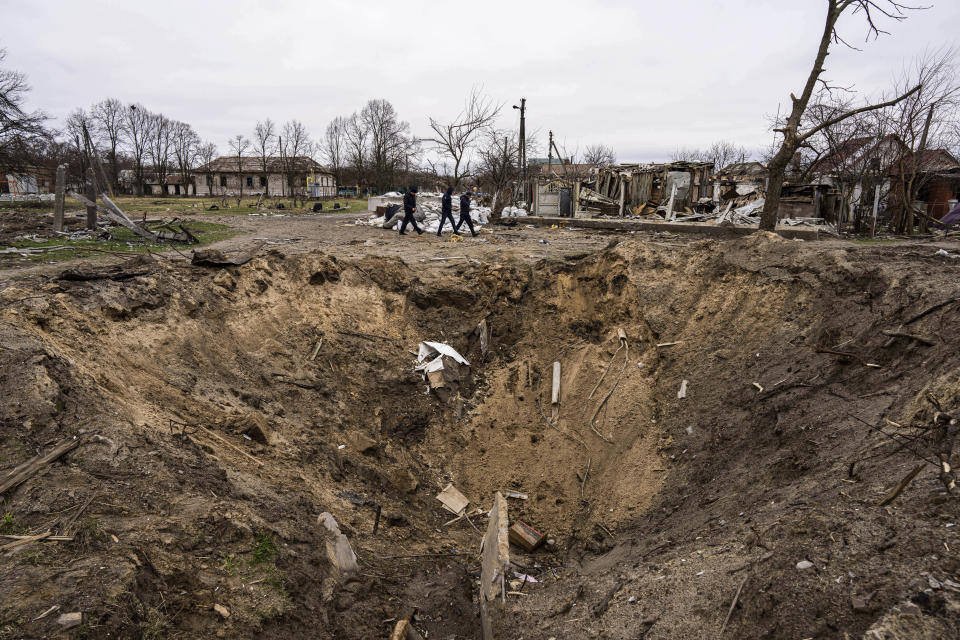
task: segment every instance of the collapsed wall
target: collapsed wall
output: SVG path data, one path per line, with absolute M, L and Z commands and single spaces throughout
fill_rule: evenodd
M 160 631 L 198 636 L 386 637 L 389 622 L 420 608 L 417 625 L 434 635 L 478 638 L 477 585 L 482 517 L 450 523 L 433 495 L 452 482 L 479 508 L 489 509 L 496 491 L 511 492 L 510 515 L 546 534 L 540 551 L 510 554 L 519 569 L 539 581 L 508 600 L 496 623 L 499 637 L 606 633 L 611 637 L 692 637 L 728 626 L 734 635 L 785 637 L 861 632 L 912 594 L 927 594 L 914 614 L 919 623 L 955 628 L 952 593 L 942 586 L 953 572 L 954 529 L 942 526 L 954 507 L 932 474 L 921 475 L 903 501 L 883 510 L 875 504 L 916 459 L 867 425 L 921 423 L 928 418 L 927 391 L 953 406 L 958 362 L 949 342 L 950 306 L 917 324 L 933 345 L 882 334 L 914 312 L 956 294 L 952 276 L 893 253 L 885 264 L 850 248 L 815 249 L 765 234 L 732 242 L 703 241 L 681 249 L 633 242 L 567 260 L 481 264 L 413 273 L 401 261 L 375 257 L 346 261 L 319 252 L 291 258 L 275 251 L 242 267 L 213 270 L 156 262 L 136 277 L 9 287 L 0 293 L 0 338 L 4 468 L 67 436 L 80 435 L 83 444 L 5 496 L 4 510 L 23 534 L 65 528 L 72 541 L 35 543 L 3 558 L 1 618 L 11 634 L 38 635 L 57 630 L 56 615 L 34 619 L 52 605 L 83 613 L 83 626 L 102 636 Z M 448 342 L 470 360 L 473 374 L 446 403 L 427 391 L 410 352 L 424 339 Z M 357 554 L 358 570 L 347 577 L 330 564 L 317 515 L 331 513 Z M 554 362 L 561 363 L 558 404 L 550 403 Z M 484 355 L 476 329 L 482 319 L 489 328 L 489 352 Z M 912 586 L 925 571 L 941 588 Z

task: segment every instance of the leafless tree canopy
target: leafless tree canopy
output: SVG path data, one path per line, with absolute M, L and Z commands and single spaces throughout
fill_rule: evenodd
M 582 159 L 583 163 L 589 165 L 596 167 L 601 167 L 616 164 L 617 159 L 616 154 L 612 148 L 601 144 L 589 145 L 585 148 Z
M 152 135 L 153 115 L 141 104 L 132 104 L 124 111 L 124 126 L 126 147 L 134 165 L 135 189 L 137 195 L 143 195 L 144 169 Z
M 374 183 L 380 191 L 387 190 L 392 183 L 398 167 L 402 166 L 409 153 L 412 142 L 408 123 L 399 119 L 393 105 L 387 100 L 378 99 L 369 101 L 360 112 L 360 124 L 367 132 L 369 163 Z
M 746 147 L 724 140 L 720 140 L 713 143 L 706 149 L 689 148 L 683 147 L 677 149 L 671 157 L 672 161 L 707 162 L 713 163 L 716 172 L 732 164 L 746 162 L 750 154 Z
M 266 196 L 269 197 L 269 184 L 268 175 L 269 159 L 275 154 L 277 141 L 276 138 L 275 125 L 271 119 L 268 118 L 263 121 L 256 123 L 253 143 L 253 151 L 257 158 L 262 178 L 266 184 L 265 191 Z
M 92 133 L 103 143 L 111 181 L 115 189 L 119 187 L 119 167 L 121 146 L 123 142 L 124 130 L 124 115 L 125 107 L 120 101 L 114 98 L 109 98 L 93 105 L 90 111 L 94 124 L 95 129 Z
M 787 168 L 798 149 L 821 130 L 847 118 L 866 112 L 891 106 L 920 89 L 915 87 L 900 95 L 879 104 L 867 104 L 838 115 L 804 131 L 800 131 L 803 117 L 818 85 L 826 91 L 833 89 L 827 80 L 822 78 L 825 62 L 831 43 L 836 42 L 847 43 L 836 30 L 837 20 L 846 12 L 863 15 L 867 28 L 867 38 L 876 37 L 883 32 L 877 21 L 882 17 L 895 20 L 906 19 L 906 11 L 915 8 L 893 0 L 828 0 L 824 26 L 814 63 L 800 96 L 791 94 L 791 110 L 783 125 L 775 129 L 784 135 L 779 148 L 770 161 L 767 193 L 760 225 L 762 229 L 773 230 L 776 226 L 779 210 L 781 190 Z
M 165 184 L 169 166 L 169 155 L 172 138 L 173 122 L 161 113 L 154 113 L 151 117 L 151 132 L 149 151 L 155 177 L 161 184 Z
M 24 74 L 13 70 L 6 69 L 3 65 L 6 55 L 5 49 L 0 49 L 0 166 L 19 167 L 26 161 L 26 150 L 34 139 L 45 135 L 44 124 L 47 118 L 41 111 L 27 112 L 23 104 L 30 89 Z
M 181 195 L 187 195 L 187 186 L 192 170 L 196 166 L 199 148 L 201 144 L 200 138 L 188 123 L 173 120 L 171 124 L 171 133 L 172 145 L 178 173 L 181 177 Z
M 237 202 L 237 206 L 239 206 L 243 195 L 244 179 L 243 175 L 250 146 L 250 140 L 241 134 L 239 134 L 230 139 L 229 144 L 231 151 L 231 155 L 237 159 L 237 168 L 239 175 L 239 188 Z
M 491 99 L 481 94 L 478 89 L 474 89 L 468 97 L 464 108 L 454 120 L 444 123 L 430 117 L 430 126 L 434 136 L 425 140 L 432 143 L 444 162 L 437 168 L 437 173 L 447 177 L 451 186 L 457 188 L 463 178 L 471 175 L 470 152 L 481 134 L 491 127 L 502 106 L 494 103 Z
M 320 152 L 322 160 L 333 174 L 338 185 L 343 183 L 343 170 L 347 163 L 348 151 L 348 145 L 347 132 L 349 124 L 349 119 L 339 115 L 329 123 L 325 131 L 324 137 L 320 145 Z
M 294 184 L 295 175 L 301 158 L 313 155 L 312 144 L 308 131 L 303 123 L 295 119 L 287 122 L 283 125 L 279 141 L 280 156 L 286 178 L 285 185 L 289 195 L 293 196 L 295 203 L 300 192 L 299 186 Z

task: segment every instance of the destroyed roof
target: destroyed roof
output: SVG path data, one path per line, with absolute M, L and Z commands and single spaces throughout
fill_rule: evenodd
M 901 162 L 895 162 L 889 171 L 889 175 L 898 175 L 902 173 L 911 173 L 915 171 L 927 173 L 950 171 L 960 169 L 960 162 L 948 151 L 944 149 L 929 149 L 920 154 L 914 153 L 904 157 Z
M 756 161 L 735 163 L 728 165 L 716 173 L 716 177 L 732 179 L 748 179 L 752 178 L 759 179 L 763 179 L 767 173 L 767 167 L 761 163 Z
M 881 138 L 874 136 L 865 136 L 850 139 L 837 145 L 837 149 L 816 161 L 812 168 L 813 173 L 827 173 L 840 170 L 858 158 L 862 158 L 879 151 L 885 143 L 891 143 L 898 146 L 906 151 L 906 145 L 896 136 L 891 133 Z
M 290 170 L 301 172 L 330 173 L 321 165 L 310 158 L 301 156 L 286 158 L 274 156 L 267 158 L 267 172 L 278 173 Z M 224 156 L 216 159 L 207 164 L 195 169 L 195 173 L 238 173 L 238 158 L 234 156 Z M 243 172 L 256 173 L 262 171 L 262 163 L 259 157 L 243 157 Z

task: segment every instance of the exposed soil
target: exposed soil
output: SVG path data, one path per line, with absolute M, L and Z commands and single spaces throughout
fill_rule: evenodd
M 520 490 L 528 500 L 510 499 L 510 516 L 533 525 L 553 542 L 530 554 L 512 548 L 517 568 L 540 582 L 509 584 L 505 612 L 497 622 L 497 638 L 718 638 L 738 589 L 725 637 L 803 638 L 894 637 L 952 638 L 960 634 L 957 506 L 930 463 L 889 507 L 876 503 L 924 457 L 933 461 L 931 393 L 947 412 L 957 411 L 959 304 L 949 304 L 905 327 L 899 325 L 922 310 L 960 295 L 957 265 L 916 247 L 805 243 L 763 234 L 737 240 L 700 240 L 642 234 L 628 236 L 519 227 L 460 242 L 422 237 L 398 244 L 395 234 L 329 218 L 291 220 L 252 263 L 225 269 L 200 268 L 167 257 L 138 262 L 134 277 L 73 282 L 54 279 L 52 266 L 10 274 L 0 290 L 0 468 L 10 468 L 65 437 L 79 435 L 84 443 L 5 496 L 3 533 L 58 532 L 87 503 L 70 527 L 71 542 L 33 542 L 0 556 L 0 638 L 57 636 L 59 613 L 83 611 L 84 623 L 63 636 L 129 638 L 387 638 L 395 620 L 417 606 L 416 626 L 431 638 L 480 638 L 475 590 L 483 515 L 453 523 L 434 496 L 451 481 L 477 506 L 489 508 L 494 490 Z M 463 401 L 441 402 L 412 369 L 420 340 L 446 341 L 471 361 L 473 374 L 462 386 Z M 328 563 L 317 515 L 332 512 L 358 554 L 361 571 L 345 579 Z M 556 422 L 548 424 L 552 362 L 562 363 L 561 399 Z M 475 329 L 483 317 L 491 329 L 491 350 L 484 358 Z M 884 329 L 917 335 L 933 344 L 883 335 Z M 251 243 L 250 235 L 225 242 L 226 249 Z

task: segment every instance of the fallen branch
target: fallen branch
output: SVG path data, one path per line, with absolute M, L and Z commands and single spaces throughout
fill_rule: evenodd
M 42 538 L 43 541 L 52 542 L 68 542 L 73 541 L 74 537 L 72 536 L 60 535 L 62 536 L 49 535 Z M 12 540 L 31 540 L 36 539 L 36 536 L 17 535 L 7 534 L 2 534 L 0 538 Z
M 13 469 L 0 483 L 0 495 L 24 482 L 35 474 L 42 468 L 78 446 L 83 441 L 79 438 L 73 437 L 61 442 L 46 454 L 39 455 Z
M 260 466 L 264 466 L 264 463 L 256 458 L 220 436 L 214 432 L 200 425 L 195 425 L 195 426 L 214 438 L 248 458 Z
M 741 582 L 732 601 L 729 609 L 720 631 L 718 635 L 722 635 L 731 617 L 737 603 L 742 590 L 749 576 L 748 574 Z
M 27 536 L 1 546 L 0 547 L 0 552 L 4 552 L 37 541 L 50 537 L 52 532 L 48 530 L 44 533 L 32 536 Z
M 888 493 L 878 504 L 880 506 L 886 506 L 895 500 L 918 474 L 923 470 L 926 465 L 924 462 L 918 465 L 909 473 L 892 489 Z
M 957 301 L 959 298 L 952 298 L 943 302 L 936 304 L 917 314 L 912 317 L 904 323 L 904 326 L 911 324 L 936 311 L 944 307 Z
M 927 338 L 920 336 L 898 331 L 888 330 L 883 330 L 882 334 L 889 337 L 896 338 L 903 338 L 913 340 L 929 346 L 934 346 L 935 342 Z

